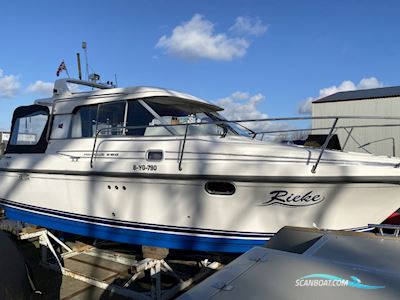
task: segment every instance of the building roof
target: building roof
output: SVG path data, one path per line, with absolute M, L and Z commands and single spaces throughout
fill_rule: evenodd
M 349 91 L 339 92 L 317 100 L 313 101 L 313 103 L 337 102 L 339 101 L 360 100 L 368 99 L 383 98 L 400 96 L 400 86 L 396 86 L 392 87 L 388 87 L 380 88 L 368 89 Z

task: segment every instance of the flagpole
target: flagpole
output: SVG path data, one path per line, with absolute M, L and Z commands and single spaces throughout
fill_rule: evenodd
M 64 61 L 63 59 L 64 67 L 64 68 L 68 77 L 69 79 L 70 77 L 68 70 Z

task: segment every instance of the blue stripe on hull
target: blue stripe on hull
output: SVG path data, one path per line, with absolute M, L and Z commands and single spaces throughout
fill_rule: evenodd
M 119 228 L 81 222 L 44 215 L 9 207 L 5 207 L 6 211 L 6 215 L 8 218 L 49 228 L 65 232 L 102 239 L 131 244 L 144 245 L 177 249 L 184 249 L 202 251 L 243 253 L 255 246 L 259 246 L 264 244 L 267 240 L 253 240 L 237 239 L 215 238 L 184 235 L 179 235 L 167 233 L 162 233 L 130 229 Z

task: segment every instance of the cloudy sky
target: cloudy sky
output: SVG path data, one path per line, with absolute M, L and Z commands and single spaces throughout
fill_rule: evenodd
M 400 51 L 398 39 L 400 25 L 398 1 L 339 0 L 277 1 L 258 0 L 146 1 L 115 0 L 111 1 L 17 1 L 3 1 L 0 13 L 1 39 L 0 48 L 0 129 L 7 130 L 15 106 L 31 104 L 33 100 L 50 95 L 59 63 L 64 59 L 71 77 L 77 77 L 76 53 L 81 51 L 81 41 L 87 41 L 90 69 L 102 75 L 103 80 L 113 80 L 116 73 L 119 86 L 149 85 L 169 88 L 193 94 L 226 107 L 226 117 L 238 119 L 289 116 L 310 113 L 311 101 L 338 91 L 400 85 Z

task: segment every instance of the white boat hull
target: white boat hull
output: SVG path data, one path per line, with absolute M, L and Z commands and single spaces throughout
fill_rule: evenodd
M 55 82 L 53 98 L 37 100 L 35 105 L 18 107 L 14 112 L 10 138 L 5 157 L 0 159 L 0 204 L 5 207 L 8 217 L 58 230 L 122 242 L 162 247 L 212 251 L 244 252 L 253 246 L 262 244 L 283 226 L 315 226 L 328 229 L 354 229 L 381 222 L 400 207 L 400 167 L 398 159 L 269 143 L 252 139 L 236 125 L 223 119 L 218 113 L 222 108 L 195 97 L 166 89 L 143 87 L 117 88 L 71 79 L 63 79 Z M 75 93 L 68 88 L 68 83 L 81 84 L 102 89 Z
M 184 174 L 169 178 L 160 174 L 110 173 L 92 171 L 92 176 L 84 172 L 37 170 L 33 172 L 10 170 L 0 172 L 1 204 L 7 208 L 9 217 L 59 230 L 135 244 L 144 244 L 164 247 L 211 251 L 243 252 L 255 245 L 263 244 L 282 227 L 287 225 L 333 229 L 354 229 L 366 226 L 370 223 L 380 223 L 400 207 L 398 197 L 400 186 L 394 183 L 363 182 L 344 183 L 339 180 L 324 183 L 312 182 L 314 178 L 309 178 L 307 182 L 281 182 L 268 182 L 268 177 L 259 178 L 257 182 L 232 180 L 236 189 L 234 195 L 213 195 L 206 192 L 205 185 L 210 179 L 216 181 L 236 177 L 232 175 L 211 176 L 207 175 L 192 177 Z M 240 179 L 247 178 L 235 176 Z

